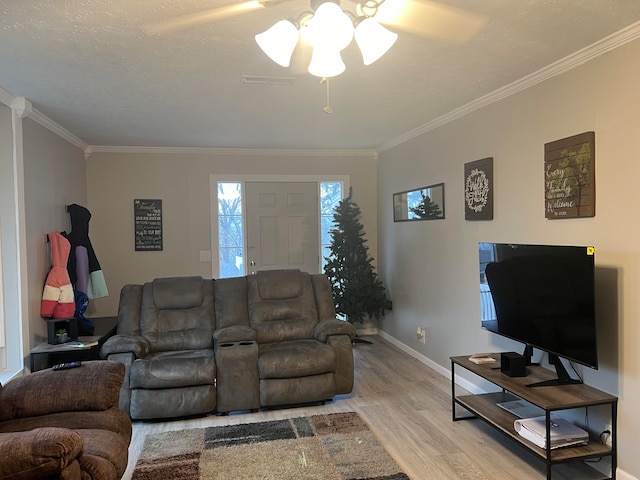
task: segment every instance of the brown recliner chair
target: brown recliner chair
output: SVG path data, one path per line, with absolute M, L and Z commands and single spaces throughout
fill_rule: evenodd
M 123 364 L 112 362 L 94 361 L 86 362 L 77 368 L 66 370 L 44 370 L 22 377 L 17 378 L 0 387 L 0 478 L 16 480 L 55 479 L 75 480 L 84 479 L 116 480 L 121 478 L 127 466 L 129 445 L 132 431 L 130 418 L 118 407 L 118 398 L 125 371 Z

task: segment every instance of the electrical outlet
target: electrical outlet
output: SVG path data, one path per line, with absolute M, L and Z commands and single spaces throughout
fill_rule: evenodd
M 205 251 L 200 251 L 200 261 L 203 262 L 208 262 L 212 261 L 212 254 L 211 250 L 203 250 Z
M 418 339 L 421 343 L 426 344 L 426 328 L 420 327 L 418 327 L 417 330 L 417 335 Z

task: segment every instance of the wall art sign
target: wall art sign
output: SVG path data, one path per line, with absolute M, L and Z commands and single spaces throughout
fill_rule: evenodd
M 162 213 L 162 200 L 156 199 L 134 199 L 135 251 L 163 251 Z
M 394 221 L 398 222 L 405 221 L 424 220 L 445 219 L 444 202 L 444 183 L 440 183 L 416 189 L 393 194 Z
M 487 158 L 464 164 L 465 187 L 464 189 L 465 195 L 465 220 L 493 220 L 493 157 Z
M 595 132 L 586 132 L 545 144 L 544 168 L 545 186 L 545 217 L 549 219 L 556 219 L 586 217 L 595 217 Z

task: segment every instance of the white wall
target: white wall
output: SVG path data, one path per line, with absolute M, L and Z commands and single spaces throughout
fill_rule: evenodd
M 636 453 L 636 434 L 640 427 L 640 366 L 638 314 L 640 310 L 640 260 L 638 211 L 640 167 L 640 88 L 640 41 L 633 42 L 571 71 L 473 113 L 380 154 L 378 166 L 378 235 L 380 272 L 393 300 L 394 310 L 381 322 L 381 330 L 448 370 L 450 356 L 483 351 L 521 350 L 523 346 L 480 330 L 477 254 L 478 241 L 596 245 L 600 371 L 584 370 L 586 383 L 619 396 L 619 467 L 628 474 L 640 478 L 640 458 Z M 592 130 L 596 132 L 596 217 L 583 219 L 545 220 L 543 172 L 544 143 Z M 494 221 L 464 221 L 463 164 L 487 157 L 494 157 Z M 446 192 L 446 220 L 393 223 L 391 199 L 392 193 L 444 181 Z M 416 326 L 428 327 L 426 346 L 416 341 Z
M 50 259 L 48 245 L 45 241 L 45 234 L 54 231 L 70 231 L 70 220 L 64 206 L 73 203 L 86 204 L 86 175 L 84 154 L 80 148 L 74 146 L 31 119 L 23 119 L 25 224 L 27 256 L 28 309 L 25 313 L 29 319 L 28 341 L 31 347 L 46 340 L 46 324 L 40 316 L 40 304 L 44 282 L 50 265 Z
M 90 237 L 104 273 L 110 293 L 109 297 L 90 301 L 90 315 L 116 315 L 120 288 L 127 283 L 143 283 L 157 277 L 181 275 L 200 275 L 209 279 L 212 274 L 211 262 L 200 262 L 199 255 L 200 250 L 211 250 L 209 174 L 268 175 L 349 175 L 354 197 L 362 211 L 362 219 L 371 251 L 376 252 L 377 207 L 376 180 L 376 160 L 372 154 L 354 155 L 304 155 L 291 152 L 276 155 L 257 152 L 253 154 L 247 152 L 219 154 L 167 153 L 92 153 L 87 162 L 87 179 L 88 207 L 91 212 Z M 133 202 L 135 198 L 163 199 L 163 252 L 134 252 Z

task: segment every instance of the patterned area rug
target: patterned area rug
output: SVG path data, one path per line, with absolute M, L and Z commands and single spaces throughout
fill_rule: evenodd
M 409 480 L 372 433 L 362 419 L 354 412 L 347 412 L 237 425 L 213 427 L 161 433 L 147 436 L 133 475 L 132 480 L 207 480 L 211 479 L 238 480 L 281 480 L 285 479 L 350 480 Z

